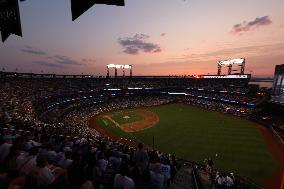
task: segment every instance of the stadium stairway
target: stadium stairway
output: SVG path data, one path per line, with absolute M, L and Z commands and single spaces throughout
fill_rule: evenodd
M 184 163 L 177 173 L 172 184 L 170 185 L 169 189 L 194 189 L 193 175 L 193 171 L 192 166 L 191 164 Z

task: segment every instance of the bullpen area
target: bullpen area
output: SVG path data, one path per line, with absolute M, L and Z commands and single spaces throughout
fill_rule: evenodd
M 276 171 L 279 163 L 276 158 L 259 126 L 252 122 L 216 112 L 209 111 L 183 104 L 171 104 L 155 107 L 148 107 L 136 109 L 129 109 L 102 114 L 91 121 L 92 126 L 108 135 L 126 139 L 129 141 L 141 142 L 165 152 L 173 153 L 182 158 L 201 163 L 207 158 L 212 158 L 215 164 L 215 168 L 221 170 L 230 171 L 251 179 L 260 184 L 267 182 Z

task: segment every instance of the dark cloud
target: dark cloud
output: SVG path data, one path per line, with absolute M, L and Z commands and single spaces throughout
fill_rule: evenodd
M 59 68 L 63 68 L 67 66 L 68 65 L 82 65 L 82 64 L 77 62 L 66 56 L 56 55 L 55 56 L 51 56 L 47 57 L 51 62 L 43 60 L 39 61 L 35 61 L 32 63 L 39 65 L 48 67 Z
M 243 33 L 251 30 L 252 29 L 258 28 L 258 27 L 270 25 L 272 22 L 270 18 L 268 17 L 270 16 L 265 16 L 261 17 L 258 17 L 254 20 L 249 22 L 245 21 L 243 23 L 237 24 L 233 26 L 232 31 L 234 33 Z
M 39 65 L 49 67 L 59 68 L 63 68 L 67 66 L 68 65 L 81 65 L 83 64 L 76 62 L 78 61 L 73 60 L 70 58 L 66 56 L 56 55 L 55 56 L 51 56 L 47 57 L 48 59 L 52 60 L 52 62 L 44 61 L 45 60 L 41 61 L 35 61 L 32 63 Z
M 96 60 L 94 59 L 89 59 L 83 58 L 82 61 L 85 62 L 96 62 Z
M 32 63 L 39 65 L 49 67 L 58 68 L 62 68 L 65 66 L 63 65 L 58 64 L 45 61 L 35 61 Z
M 55 62 L 55 63 L 65 65 L 80 65 L 82 64 L 78 62 L 74 60 L 73 60 L 70 58 L 66 56 L 56 55 L 54 56 L 53 57 L 53 58 Z
M 20 49 L 22 52 L 36 55 L 46 55 L 49 54 L 45 52 L 34 48 L 30 46 L 26 46 L 22 49 Z
M 134 55 L 139 54 L 140 51 L 147 53 L 152 53 L 161 52 L 161 49 L 159 45 L 153 43 L 147 42 L 145 41 L 150 38 L 150 36 L 143 34 L 137 34 L 132 37 L 128 37 L 120 38 L 118 39 L 118 43 L 124 48 L 123 52 L 127 54 L 131 54 Z
M 139 49 L 133 46 L 128 46 L 130 47 L 126 47 L 124 50 L 124 51 L 126 54 L 130 54 L 134 55 L 139 54 Z
M 30 46 L 27 46 L 27 45 L 22 48 L 16 48 L 19 50 L 25 53 L 27 53 L 37 55 L 41 55 L 45 57 L 45 59 L 49 60 L 50 61 L 43 60 L 39 61 L 35 61 L 32 63 L 39 65 L 50 67 L 53 67 L 62 68 L 68 65 L 72 65 L 76 66 L 79 65 L 83 65 L 83 64 L 78 62 L 67 56 L 59 55 L 54 55 L 47 52 L 42 51 Z M 86 59 L 88 61 L 92 59 Z
M 237 57 L 254 57 L 264 55 L 284 55 L 284 41 L 282 42 L 269 44 L 255 45 L 239 47 L 231 48 L 225 48 L 205 53 L 193 53 L 191 52 L 184 56 L 183 57 L 186 60 L 207 60 L 216 61 L 216 57 L 219 59 Z M 171 59 L 182 59 L 182 57 L 176 57 Z
M 163 37 L 167 34 L 165 33 L 161 33 L 160 36 Z

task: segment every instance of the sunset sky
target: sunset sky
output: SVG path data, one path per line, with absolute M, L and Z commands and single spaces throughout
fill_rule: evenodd
M 269 76 L 273 75 L 275 64 L 284 64 L 284 0 L 126 0 L 124 7 L 101 5 L 95 5 L 75 21 L 71 22 L 71 7 L 70 0 L 29 0 L 20 3 L 20 7 L 23 35 L 23 39 L 12 34 L 5 43 L 0 43 L 0 68 L 8 71 L 33 72 L 50 72 L 70 74 L 87 74 L 106 75 L 106 64 L 132 64 L 134 68 L 134 75 L 160 75 L 217 74 L 217 60 L 229 59 L 239 57 L 245 57 L 247 62 L 246 72 L 259 76 Z

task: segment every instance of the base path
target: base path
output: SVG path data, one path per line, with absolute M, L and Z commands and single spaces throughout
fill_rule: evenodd
M 94 129 L 99 132 L 99 133 L 105 137 L 107 137 L 111 140 L 117 141 L 130 146 L 135 147 L 137 146 L 137 142 L 133 140 L 129 140 L 122 138 L 119 137 L 115 135 L 106 129 L 105 129 L 101 126 L 99 124 L 98 125 L 96 121 L 98 117 L 96 116 L 92 117 L 89 121 L 89 127 Z
M 152 127 L 158 123 L 159 121 L 159 117 L 154 113 L 149 111 L 143 110 L 136 110 L 135 113 L 140 115 L 144 117 L 144 119 L 130 123 L 122 124 L 121 125 L 114 120 L 109 116 L 105 116 L 103 117 L 109 120 L 125 132 L 136 132 L 144 130 Z
M 143 130 L 152 127 L 159 122 L 159 117 L 154 113 L 149 111 L 141 110 L 136 110 L 135 113 L 136 113 L 143 116 L 144 118 L 143 120 L 137 121 L 132 123 L 120 125 L 109 116 L 102 116 L 112 122 L 117 126 L 126 132 L 135 132 Z M 89 121 L 89 127 L 94 129 L 104 136 L 107 137 L 112 140 L 118 141 L 126 145 L 132 146 L 135 147 L 137 146 L 137 142 L 138 141 L 121 138 L 113 134 L 113 133 L 99 125 L 96 121 L 99 116 L 93 116 Z M 153 149 L 152 147 L 145 144 L 144 144 L 146 148 L 151 149 L 149 150 Z

